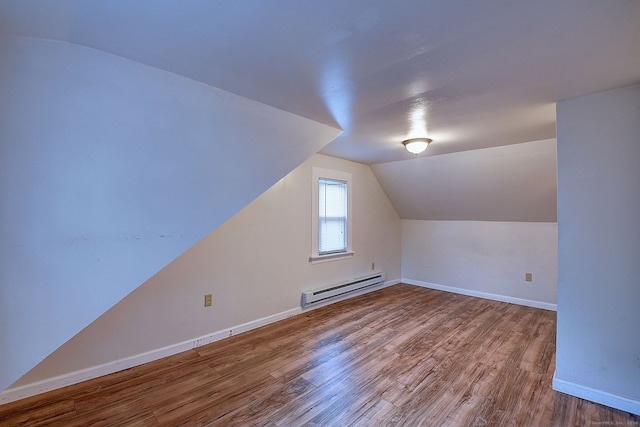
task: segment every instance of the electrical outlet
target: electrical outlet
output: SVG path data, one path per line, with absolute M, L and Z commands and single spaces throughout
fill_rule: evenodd
M 375 270 L 375 264 L 373 261 L 371 264 L 371 270 Z
M 532 273 L 525 273 L 525 281 L 530 282 L 532 282 Z
M 205 294 L 204 299 L 204 307 L 208 307 L 212 306 L 212 294 Z

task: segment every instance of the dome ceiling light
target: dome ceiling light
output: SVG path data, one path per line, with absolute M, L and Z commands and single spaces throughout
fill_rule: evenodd
M 433 141 L 428 138 L 412 138 L 406 140 L 401 143 L 405 146 L 406 150 L 412 154 L 417 155 L 421 153 L 426 150 L 427 146 Z

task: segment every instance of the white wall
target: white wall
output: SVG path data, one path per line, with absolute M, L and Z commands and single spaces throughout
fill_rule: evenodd
M 6 387 L 92 321 L 338 135 L 337 130 L 170 73 L 84 47 L 62 42 L 1 36 L 0 41 L 0 283 L 0 391 Z
M 557 263 L 557 224 L 537 222 L 443 221 L 402 220 L 402 277 L 405 282 L 443 289 L 473 295 L 553 309 L 556 303 Z M 533 282 L 525 282 L 526 272 L 532 273 Z
M 640 414 L 640 124 L 640 85 L 559 102 L 557 106 L 558 138 L 558 222 L 559 228 L 558 269 L 558 323 L 556 369 L 553 388 L 572 394 Z
M 136 290 L 54 353 L 14 385 L 23 385 L 150 351 L 300 307 L 301 291 L 369 274 L 372 261 L 377 270 L 386 272 L 388 281 L 400 279 L 400 220 L 369 167 L 365 165 L 322 155 L 314 155 L 224 224 Z M 347 171 L 353 174 L 353 247 L 356 254 L 350 259 L 314 264 L 308 262 L 311 251 L 311 166 Z M 213 293 L 213 308 L 203 308 L 204 293 Z

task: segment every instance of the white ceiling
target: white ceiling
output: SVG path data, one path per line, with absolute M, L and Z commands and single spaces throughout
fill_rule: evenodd
M 160 68 L 344 130 L 343 134 L 323 149 L 323 153 L 371 164 L 412 158 L 400 145 L 404 138 L 426 135 L 434 139 L 425 156 L 555 138 L 555 101 L 640 82 L 640 0 L 541 0 L 535 1 L 383 0 L 215 0 L 114 0 L 104 1 L 66 0 L 1 0 L 0 5 L 0 31 L 16 35 L 63 40 L 94 48 Z

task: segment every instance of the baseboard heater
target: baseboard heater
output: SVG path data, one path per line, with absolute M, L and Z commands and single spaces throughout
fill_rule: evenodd
M 355 279 L 348 281 L 332 285 L 324 288 L 302 292 L 302 306 L 304 307 L 350 293 L 369 287 L 377 285 L 384 284 L 385 280 L 385 273 L 377 273 L 372 275 Z

